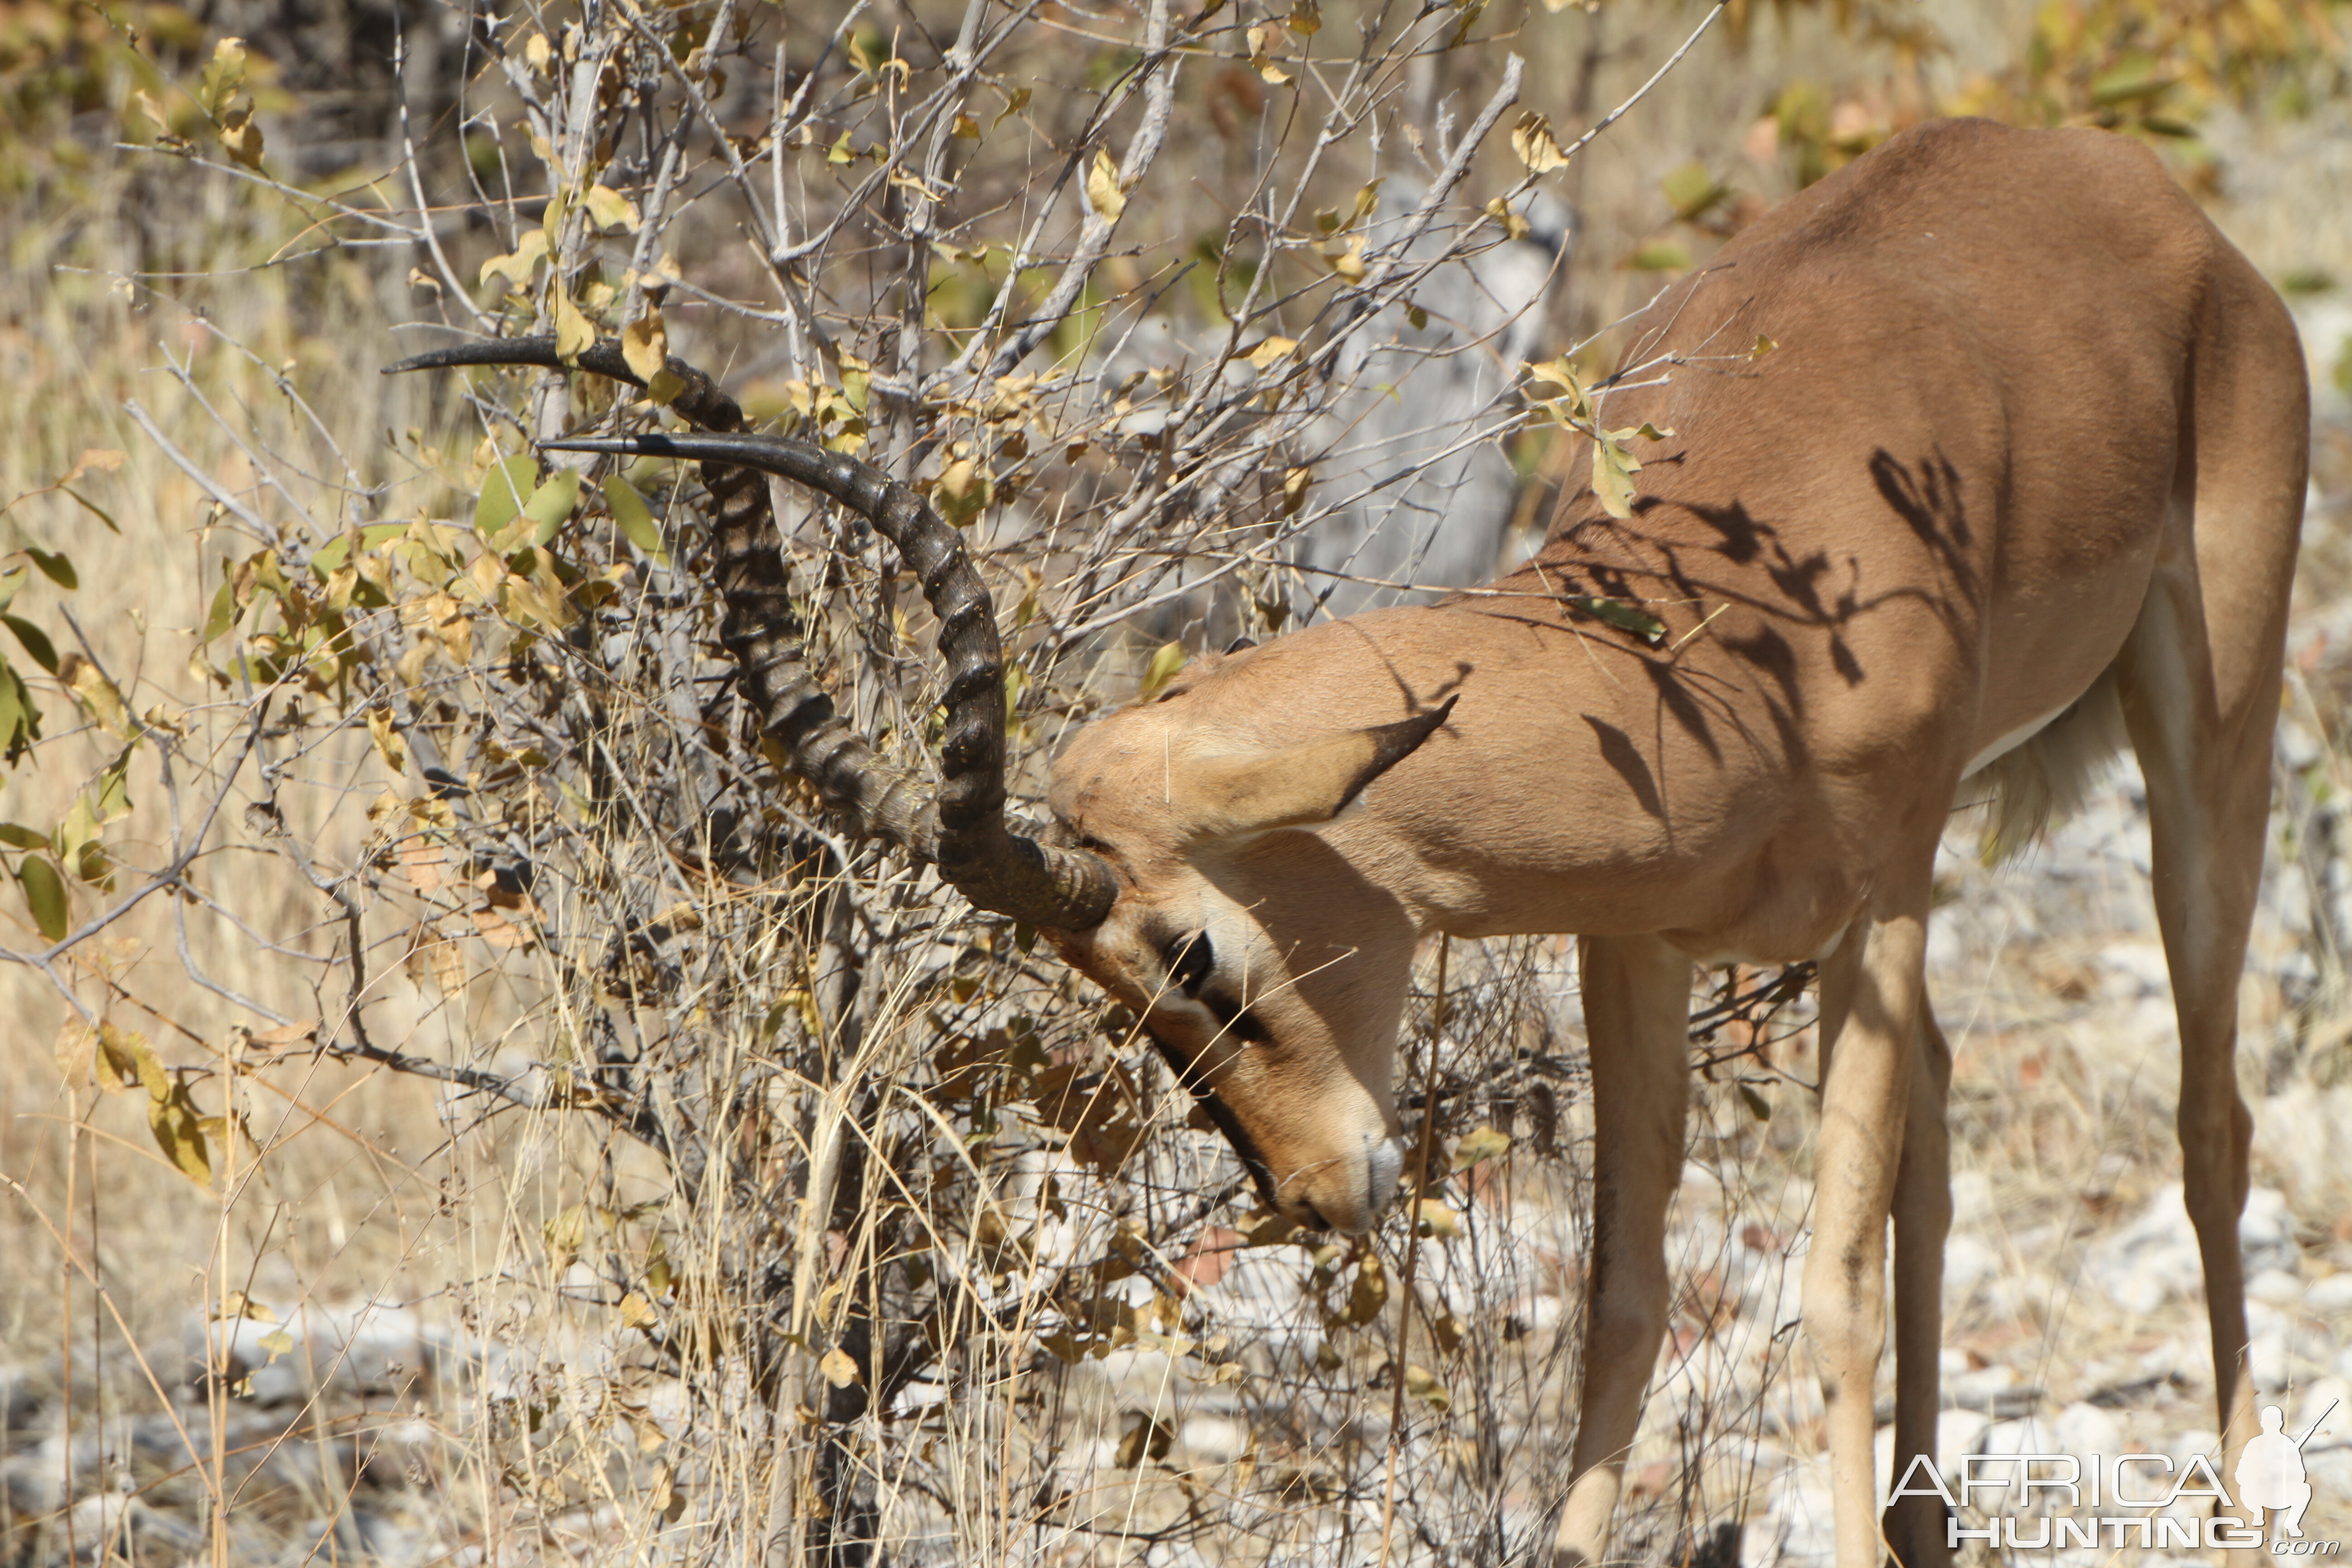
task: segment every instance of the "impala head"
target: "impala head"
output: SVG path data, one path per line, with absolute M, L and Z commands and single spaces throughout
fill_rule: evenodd
M 1318 1228 L 1366 1229 L 1393 1197 L 1402 1160 L 1391 1089 L 1391 1060 L 1417 931 L 1402 903 L 1374 885 L 1317 831 L 1444 722 L 1452 704 L 1400 722 L 1279 744 L 1258 740 L 1248 711 L 1223 712 L 1213 679 L 1112 716 L 1081 731 L 1055 765 L 1051 804 L 1061 835 L 1113 867 L 1118 893 L 1099 923 L 1053 933 L 1063 956 L 1136 1011 L 1145 1031 L 1244 1159 L 1263 1195 L 1291 1217 Z
M 799 773 L 864 831 L 935 866 L 975 904 L 1039 926 L 1070 963 L 1134 1009 L 1156 1046 L 1236 1149 L 1265 1199 L 1315 1228 L 1367 1229 L 1394 1194 L 1402 1164 L 1390 1068 L 1416 931 L 1402 903 L 1370 882 L 1316 832 L 1444 722 L 1453 704 L 1393 723 L 1270 744 L 1245 713 L 1222 713 L 1204 683 L 1189 683 L 1083 731 L 1054 771 L 1055 831 L 1044 841 L 1016 833 L 1004 818 L 1003 665 L 992 603 L 957 534 L 911 489 L 858 461 L 787 438 L 740 434 L 740 409 L 698 371 L 673 358 L 674 411 L 712 434 L 549 442 L 550 448 L 698 459 L 712 498 L 713 555 L 727 611 L 720 629 L 762 731 Z M 947 711 L 937 789 L 888 767 L 846 726 L 804 668 L 792 634 L 791 599 L 763 472 L 798 480 L 857 510 L 898 548 L 940 618 Z M 581 368 L 643 385 L 616 344 L 601 342 L 569 363 L 543 338 L 478 342 L 405 361 L 392 370 L 514 363 Z

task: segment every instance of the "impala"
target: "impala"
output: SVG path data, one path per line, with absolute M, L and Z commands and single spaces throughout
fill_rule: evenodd
M 1627 521 L 1586 489 L 1565 499 L 1542 551 L 1518 573 L 1438 605 L 1370 612 L 1193 665 L 1174 686 L 1081 731 L 1053 768 L 1051 828 L 1030 837 L 1005 824 L 1000 651 L 991 604 L 958 539 L 915 492 L 846 458 L 741 430 L 735 405 L 681 363 L 678 413 L 710 434 L 551 442 L 563 450 L 669 454 L 703 462 L 730 649 L 766 737 L 857 826 L 937 868 L 975 903 L 1045 927 L 1065 959 L 1132 1007 L 1276 1205 L 1311 1226 L 1362 1231 L 1400 1184 L 1391 1059 L 1415 944 L 1429 934 L 1577 933 L 1598 1136 L 1586 1371 L 1557 1560 L 1599 1563 L 1670 1304 L 1663 1226 L 1685 1153 L 1687 1008 L 1695 963 L 1820 962 L 1821 1128 L 1802 1326 L 1825 1397 L 1839 1568 L 1872 1568 L 1885 1543 L 1911 1568 L 1948 1558 L 1941 1505 L 1914 1496 L 1879 1517 L 1873 1476 L 1873 1381 L 1885 1340 L 1887 1226 L 1894 1219 L 1897 1474 L 1934 1448 L 1942 1252 L 1950 1210 L 1943 1107 L 1951 1058 L 1924 994 L 1932 864 L 1956 799 L 1992 793 L 2007 840 L 2031 834 L 2127 735 L 2147 780 L 2158 919 L 2177 998 L 2187 1201 L 2202 1251 L 2227 1474 L 2253 1426 L 2236 1221 L 2247 1190 L 2250 1121 L 2233 1079 L 2237 987 L 2262 860 L 2285 616 L 2305 482 L 2308 393 L 2296 335 L 2277 297 L 2138 144 L 2106 133 L 1941 121 L 1903 134 L 1777 208 L 1648 308 L 1628 362 L 1654 367 L 1603 394 L 1610 424 L 1656 426 Z M 767 483 L 754 468 L 796 479 L 862 512 L 901 550 L 940 616 L 948 716 L 936 791 L 882 765 L 807 675 L 793 642 Z M 410 363 L 554 363 L 551 344 L 474 343 Z M 1662 636 L 1595 613 L 1638 603 Z M 609 345 L 579 363 L 628 378 Z

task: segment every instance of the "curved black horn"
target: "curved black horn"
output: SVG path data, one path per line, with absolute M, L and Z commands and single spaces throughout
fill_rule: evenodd
M 1002 652 L 991 598 L 955 531 L 916 492 L 867 465 L 803 442 L 741 433 L 741 410 L 703 374 L 672 357 L 667 366 L 687 387 L 670 406 L 712 434 L 543 442 L 548 449 L 665 456 L 698 461 L 712 500 L 712 526 L 724 612 L 720 637 L 737 664 L 763 736 L 774 739 L 788 764 L 866 832 L 939 868 L 974 904 L 1038 925 L 1077 931 L 1100 923 L 1117 893 L 1113 871 L 1098 856 L 1045 845 L 1012 831 L 1004 819 L 1004 711 Z M 800 481 L 861 513 L 898 549 L 940 621 L 940 643 L 948 664 L 940 784 L 934 803 L 918 780 L 880 762 L 808 671 L 793 628 L 788 584 L 765 473 Z M 479 341 L 404 361 L 391 371 L 477 364 L 522 363 L 565 369 L 551 338 Z M 578 356 L 579 367 L 639 385 L 615 344 L 603 342 Z

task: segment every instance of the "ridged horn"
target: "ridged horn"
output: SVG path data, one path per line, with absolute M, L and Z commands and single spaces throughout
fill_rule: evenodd
M 740 407 L 700 372 L 673 357 L 667 367 L 686 387 L 670 406 L 710 434 L 580 439 L 542 443 L 546 449 L 665 457 L 698 461 L 708 490 L 723 612 L 719 640 L 735 660 L 763 736 L 773 741 L 789 766 L 866 833 L 931 864 L 976 905 L 1038 925 L 1073 931 L 1098 925 L 1117 895 L 1115 876 L 1101 857 L 1044 844 L 1012 830 L 1004 816 L 1004 710 L 1002 649 L 990 594 L 971 564 L 960 534 L 942 521 L 919 494 L 860 461 L 799 441 L 741 433 Z M 880 762 L 808 671 L 793 626 L 788 581 L 765 473 L 796 480 L 856 510 L 898 548 L 940 622 L 940 643 L 948 666 L 940 784 L 934 798 L 919 779 Z M 402 362 L 388 372 L 492 363 L 565 367 L 551 337 L 473 342 Z M 577 367 L 642 386 L 614 342 L 600 342 L 577 356 Z

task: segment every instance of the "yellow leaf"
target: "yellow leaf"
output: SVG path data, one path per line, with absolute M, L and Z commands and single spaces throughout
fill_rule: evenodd
M 1508 1135 L 1490 1126 L 1482 1126 L 1461 1138 L 1454 1150 L 1454 1169 L 1460 1171 L 1485 1161 L 1498 1157 L 1510 1148 L 1512 1141 Z
M 624 357 L 631 371 L 648 384 L 664 372 L 668 358 L 666 324 L 659 310 L 649 310 L 643 317 L 625 327 L 622 337 Z
M 1020 111 L 1029 102 L 1032 96 L 1032 89 L 1024 86 L 1014 89 L 1009 97 L 1005 107 L 992 122 L 992 127 L 1001 124 L 1003 120 Z
M 607 229 L 618 227 L 635 234 L 642 225 L 637 207 L 625 196 L 600 183 L 592 184 L 584 202 L 592 221 L 598 227 Z
M 547 235 L 543 226 L 530 230 L 520 236 L 515 252 L 492 258 L 482 265 L 478 280 L 486 284 L 493 276 L 505 275 L 517 289 L 528 289 L 537 264 L 547 253 Z
M 549 39 L 543 34 L 535 32 L 526 40 L 523 52 L 531 69 L 543 75 L 548 71 L 553 58 L 553 50 Z
M 1123 213 L 1126 203 L 1126 195 L 1118 178 L 1118 171 L 1107 150 L 1098 148 L 1086 175 L 1085 187 L 1088 202 L 1095 213 L 1108 222 L 1116 225 Z
M 133 89 L 129 98 L 129 109 L 151 122 L 155 134 L 160 137 L 171 135 L 171 126 L 168 113 L 154 98 L 143 89 Z
M 648 379 L 647 395 L 651 400 L 664 406 L 672 404 L 687 386 L 683 379 L 665 369 L 658 371 Z
M 222 119 L 217 131 L 217 140 L 236 162 L 257 172 L 261 170 L 264 142 L 262 132 L 252 118 L 249 107 L 231 111 Z
M 856 1361 L 837 1345 L 826 1352 L 819 1361 L 819 1369 L 830 1385 L 835 1388 L 845 1388 L 861 1380 L 861 1372 Z
M 1415 1205 L 1417 1224 L 1423 1235 L 1440 1241 L 1450 1240 L 1460 1233 L 1461 1222 L 1457 1213 L 1439 1201 L 1424 1198 Z
M 1450 1409 L 1450 1395 L 1441 1379 L 1434 1373 L 1418 1365 L 1407 1365 L 1404 1379 L 1407 1391 L 1441 1413 Z
M 1156 650 L 1147 668 L 1139 690 L 1139 698 L 1149 700 L 1168 685 L 1181 670 L 1186 662 L 1186 656 L 1181 642 L 1171 641 Z
M 1775 341 L 1767 336 L 1759 334 L 1746 355 L 1751 361 L 1758 360 L 1773 352 L 1778 346 Z
M 954 138 L 976 141 L 982 140 L 982 130 L 968 113 L 960 112 L 954 116 L 950 134 Z
M 165 1079 L 160 1094 L 156 1083 L 149 1083 L 148 1118 L 152 1136 L 173 1166 L 199 1185 L 210 1189 L 213 1171 L 200 1116 L 190 1099 L 184 1083 Z
M 1264 80 L 1272 85 L 1283 85 L 1291 79 L 1288 73 L 1274 63 L 1268 52 L 1267 45 L 1272 30 L 1270 26 L 1257 26 L 1246 29 L 1246 39 L 1250 62 Z
M 1297 348 L 1297 341 L 1279 336 L 1269 336 L 1246 353 L 1244 356 L 1256 370 L 1263 371 Z
M 1285 19 L 1285 26 L 1293 33 L 1301 37 L 1312 37 L 1322 26 L 1318 0 L 1294 0 L 1292 11 Z
M 1483 210 L 1504 228 L 1507 237 L 1514 240 L 1525 237 L 1531 230 L 1531 225 L 1526 217 L 1510 208 L 1501 197 L 1490 199 Z
M 1534 174 L 1542 174 L 1564 166 L 1569 160 L 1553 132 L 1547 117 L 1538 112 L 1528 111 L 1521 115 L 1511 135 L 1511 144 L 1523 163 Z
M 1294 515 L 1303 503 L 1311 479 L 1311 470 L 1304 466 L 1292 468 L 1286 474 L 1282 489 L 1284 516 Z
M 578 1256 L 585 1244 L 588 1218 L 588 1206 L 583 1204 L 571 1206 L 545 1224 L 543 1233 L 550 1252 L 558 1268 L 567 1268 Z
M 127 740 L 135 732 L 136 725 L 118 689 L 93 663 L 84 660 L 70 665 L 61 662 L 60 673 L 70 668 L 69 687 L 92 721 L 102 728 Z
M 559 279 L 551 285 L 550 299 L 555 331 L 556 348 L 559 358 L 568 363 L 575 363 L 579 355 L 593 346 L 595 340 L 594 329 L 570 298 Z
M 1595 431 L 1594 435 L 1591 476 L 1592 489 L 1610 515 L 1624 521 L 1633 518 L 1634 492 L 1632 476 L 1643 467 L 1624 446 L 1624 437 L 1633 432 Z
M 1365 240 L 1362 235 L 1349 237 L 1344 246 L 1327 247 L 1324 253 L 1327 262 L 1336 275 L 1351 283 L 1360 282 L 1365 276 L 1366 268 L 1363 258 Z
M 214 1316 L 215 1321 L 243 1318 L 247 1321 L 264 1323 L 275 1323 L 279 1321 L 274 1311 L 263 1304 L 251 1300 L 241 1289 L 228 1291 Z
M 632 1290 L 623 1297 L 618 1305 L 618 1311 L 625 1325 L 641 1329 L 652 1326 L 658 1321 L 658 1316 L 649 1301 L 640 1293 Z
M 372 710 L 366 717 L 371 737 L 377 751 L 389 769 L 396 775 L 404 772 L 406 757 L 404 744 L 394 729 L 391 714 L 382 710 Z
M 980 516 L 993 493 L 990 477 L 967 458 L 958 458 L 944 469 L 937 488 L 940 512 L 952 526 L 966 527 Z

